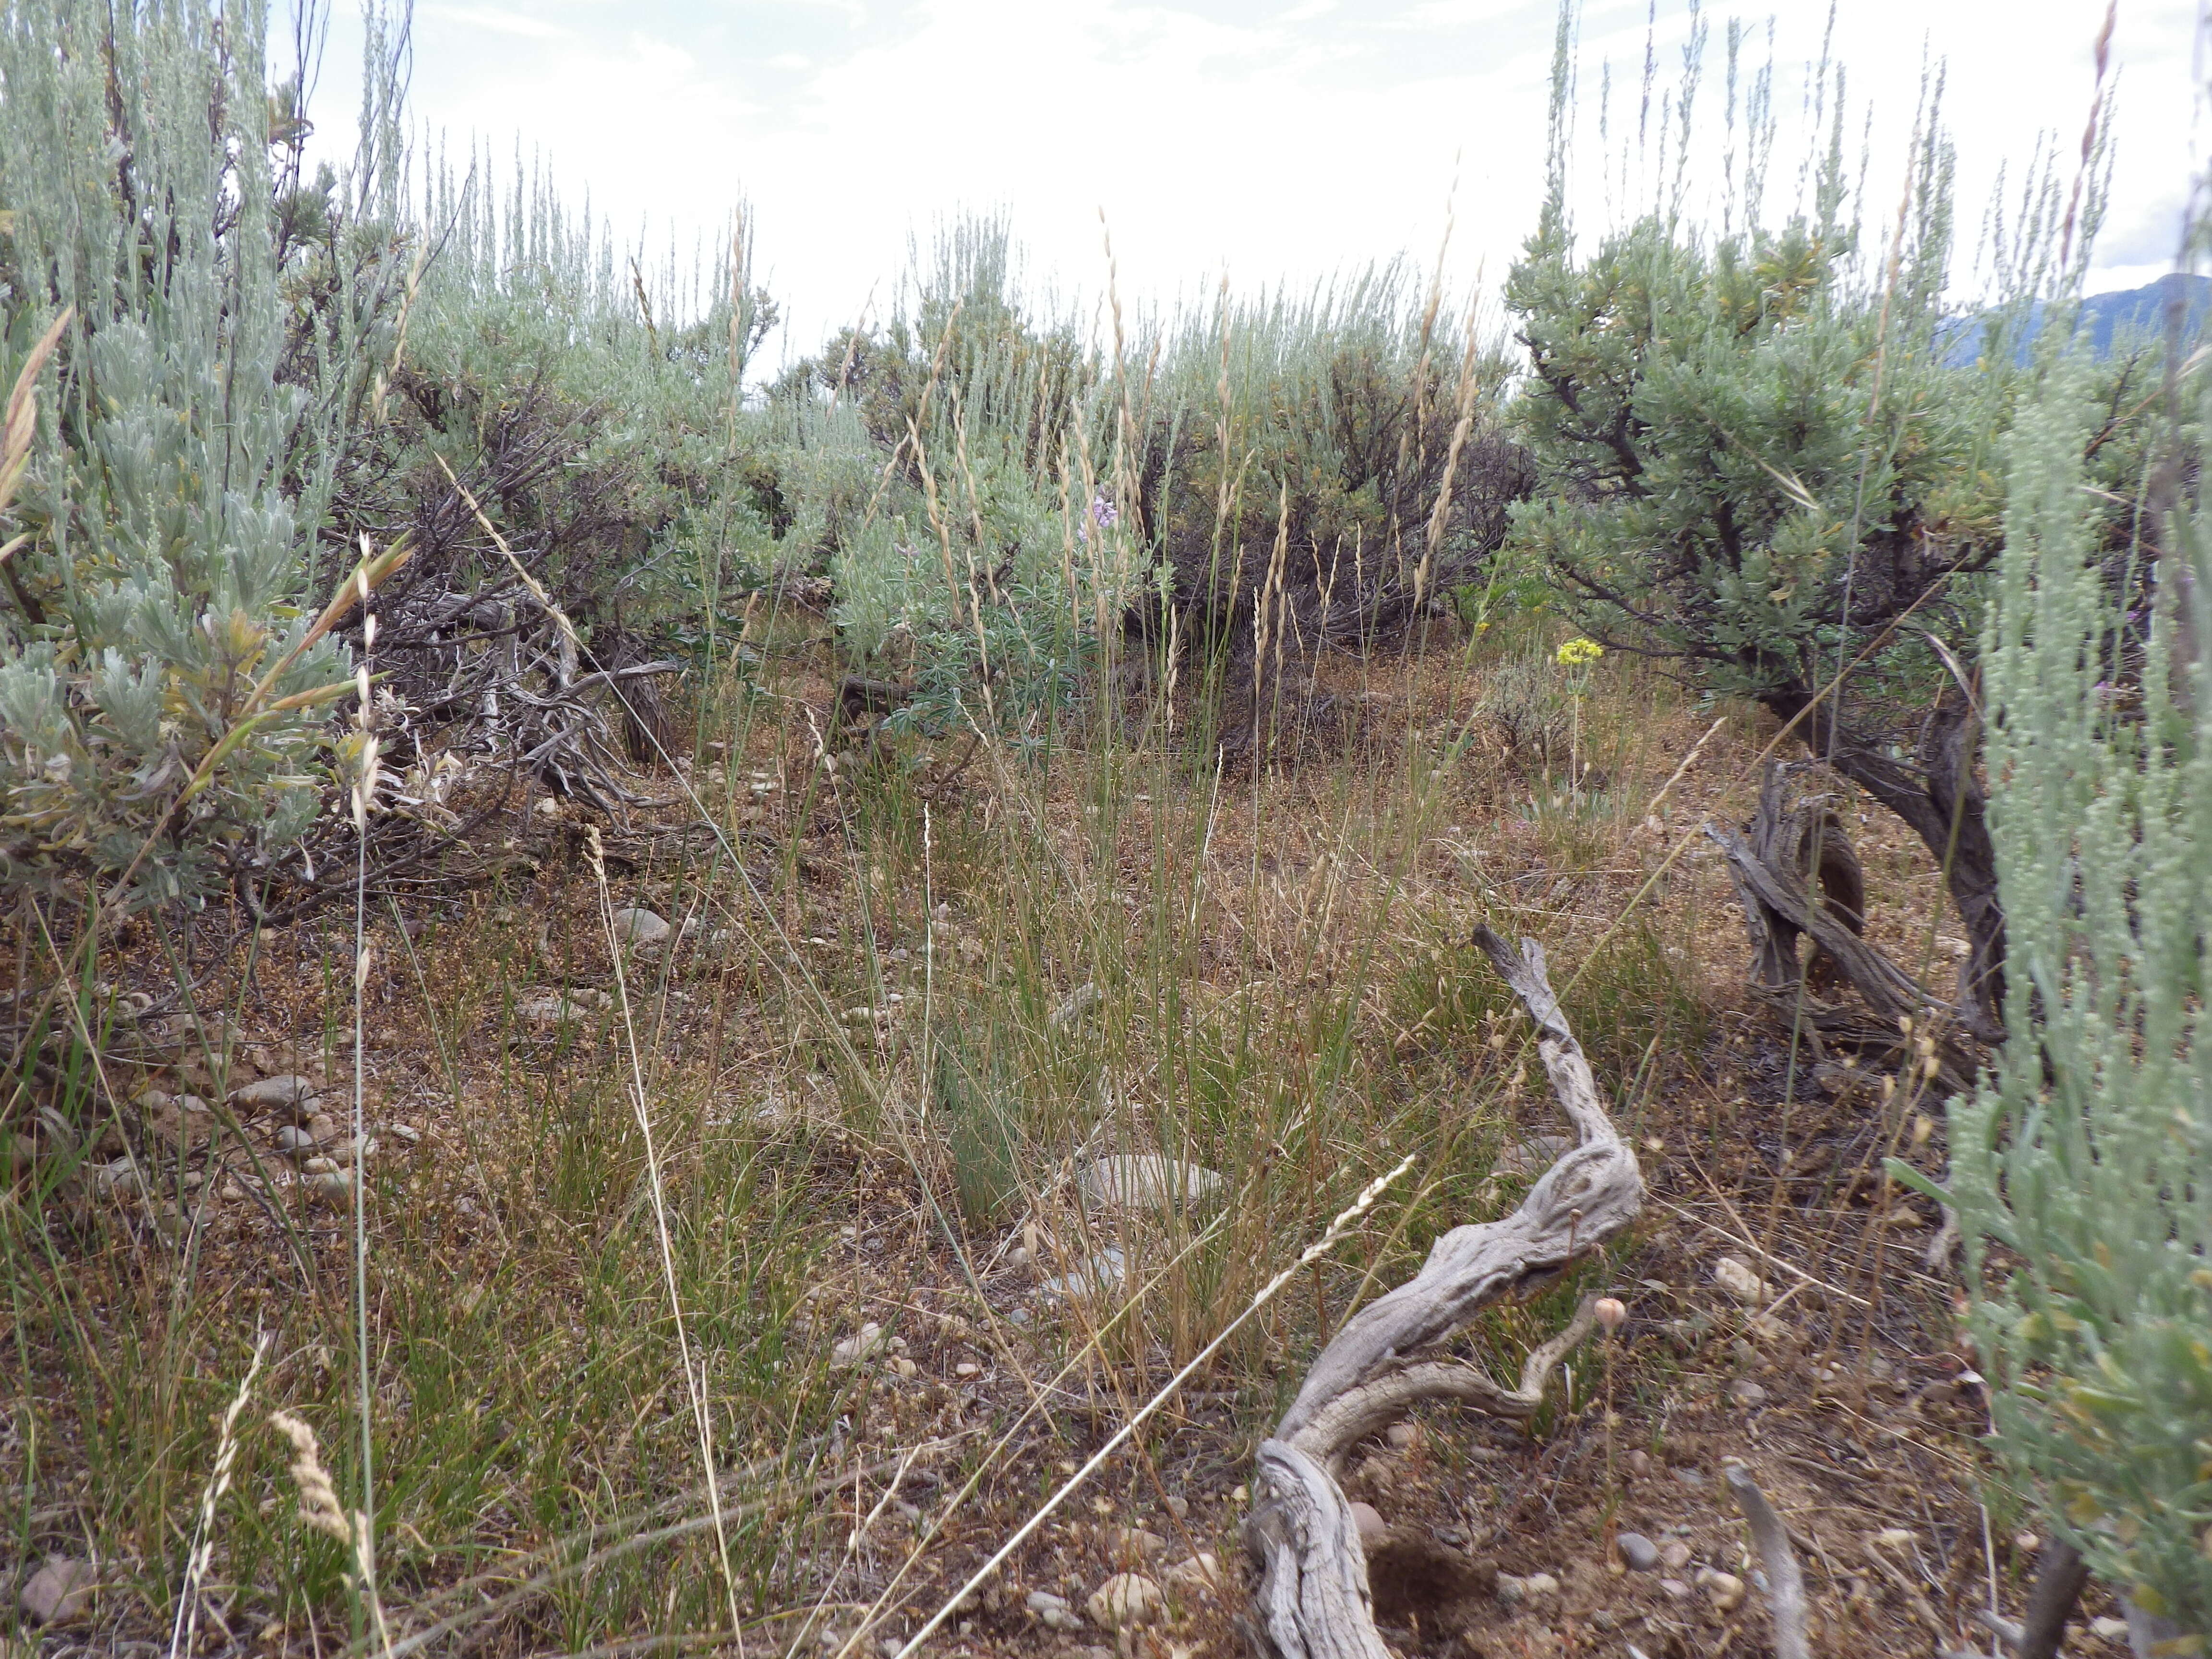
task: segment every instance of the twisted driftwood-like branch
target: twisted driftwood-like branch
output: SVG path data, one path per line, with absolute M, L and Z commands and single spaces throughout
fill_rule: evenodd
M 1539 944 L 1525 939 L 1518 952 L 1486 927 L 1474 938 L 1529 1013 L 1553 1090 L 1579 1139 L 1536 1183 L 1512 1216 L 1454 1229 L 1437 1242 L 1419 1273 L 1354 1316 L 1318 1358 L 1274 1436 L 1261 1446 L 1248 1545 L 1262 1563 L 1261 1609 L 1270 1644 L 1283 1659 L 1388 1659 L 1373 1621 L 1365 1559 L 1348 1502 L 1333 1474 L 1347 1450 L 1424 1399 L 1453 1399 L 1502 1417 L 1525 1419 L 1536 1411 L 1551 1370 L 1592 1328 L 1593 1307 L 1587 1301 L 1565 1331 L 1529 1354 L 1517 1389 L 1506 1389 L 1465 1363 L 1427 1353 L 1461 1332 L 1485 1306 L 1544 1285 L 1622 1228 L 1639 1210 L 1643 1187 L 1636 1159 L 1609 1120 L 1589 1066 L 1559 1008 Z
M 1732 1464 L 1725 1477 L 1749 1526 L 1754 1547 L 1765 1571 L 1774 1628 L 1776 1659 L 1809 1659 L 1807 1600 L 1801 1571 L 1785 1526 L 1747 1468 Z

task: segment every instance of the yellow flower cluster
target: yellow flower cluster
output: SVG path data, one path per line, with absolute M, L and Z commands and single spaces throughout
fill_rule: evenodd
M 1578 667 L 1594 662 L 1604 654 L 1603 648 L 1597 641 L 1586 637 L 1577 637 L 1561 645 L 1555 653 L 1556 661 L 1560 666 Z

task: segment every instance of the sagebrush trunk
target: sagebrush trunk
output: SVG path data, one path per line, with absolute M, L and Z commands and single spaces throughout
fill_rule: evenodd
M 1976 706 L 1956 694 L 1940 695 L 1923 726 L 1912 764 L 1891 757 L 1887 747 L 1830 718 L 1827 701 L 1795 686 L 1762 700 L 1784 722 L 1798 720 L 1805 746 L 1903 820 L 1917 834 L 1942 871 L 1971 950 L 1960 972 L 1957 999 L 1972 1035 L 1987 1043 L 2002 1038 L 2005 957 L 2005 927 L 1984 794 L 1976 774 L 1979 757 L 1979 723 Z

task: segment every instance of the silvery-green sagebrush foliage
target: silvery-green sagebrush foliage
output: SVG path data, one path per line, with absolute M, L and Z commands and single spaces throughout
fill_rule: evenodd
M 1954 1199 L 1975 1249 L 1969 1285 L 1995 1285 L 1974 1304 L 1973 1326 L 1994 1380 L 1995 1444 L 2006 1469 L 2102 1577 L 2199 1637 L 2212 1631 L 2212 1056 L 2204 1045 L 2208 933 L 2212 933 L 2212 514 L 2180 510 L 2163 543 L 2124 562 L 2100 554 L 2082 449 L 2101 419 L 2085 366 L 2063 362 L 2018 417 L 2011 439 L 2005 545 L 1984 658 L 1992 826 L 2011 944 L 2010 1037 L 1995 1081 L 1953 1110 Z
M 307 708 L 258 726 L 183 811 L 173 811 L 185 778 L 237 721 L 246 691 L 306 631 L 316 601 L 306 592 L 307 555 L 323 520 L 333 471 L 385 338 L 391 232 L 327 179 L 296 190 L 297 112 L 267 84 L 263 9 L 204 0 L 15 0 L 0 11 L 1 375 L 11 385 L 30 345 L 65 307 L 75 318 L 41 386 L 31 466 L 5 533 L 28 532 L 0 591 L 0 885 L 70 891 L 118 876 L 158 828 L 155 854 L 140 867 L 133 902 L 196 896 L 224 881 L 244 883 L 303 832 L 319 808 L 319 712 Z M 346 677 L 335 651 L 309 652 L 270 691 L 275 698 Z

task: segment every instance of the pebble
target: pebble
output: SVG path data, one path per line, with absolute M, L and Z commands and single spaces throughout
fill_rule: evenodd
M 1113 1538 L 1116 1553 L 1127 1553 L 1146 1561 L 1153 1560 L 1164 1553 L 1168 1547 L 1166 1540 L 1156 1534 L 1139 1527 L 1128 1526 L 1116 1529 Z
M 1662 1546 L 1659 1553 L 1660 1563 L 1671 1572 L 1680 1572 L 1687 1567 L 1692 1557 L 1692 1551 L 1688 1544 L 1680 1540 L 1674 1540 Z
M 1765 1403 L 1768 1393 L 1762 1386 L 1747 1379 L 1740 1379 L 1730 1385 L 1728 1391 L 1730 1399 L 1739 1405 L 1749 1408 L 1756 1407 Z
M 96 1573 L 91 1562 L 50 1553 L 41 1566 L 23 1586 L 18 1595 L 21 1607 L 33 1621 L 46 1626 L 72 1622 L 89 1607 L 95 1585 Z
M 666 941 L 672 931 L 670 924 L 657 914 L 644 908 L 624 908 L 612 912 L 611 923 L 616 938 L 636 948 L 647 950 L 659 946 Z
M 842 1365 L 853 1365 L 863 1363 L 883 1352 L 888 1346 L 885 1335 L 880 1325 L 871 1322 L 863 1324 L 857 1334 L 837 1343 L 833 1346 L 831 1357 L 834 1364 Z
M 352 1177 L 349 1171 L 333 1169 L 312 1174 L 306 1177 L 305 1183 L 313 1195 L 330 1207 L 343 1208 L 350 1204 L 354 1191 Z
M 1153 1155 L 1103 1157 L 1085 1166 L 1078 1179 L 1081 1194 L 1088 1203 L 1106 1207 L 1165 1212 L 1177 1209 L 1197 1209 L 1218 1199 L 1226 1183 L 1221 1174 L 1197 1164 Z
M 297 1159 L 312 1156 L 319 1143 L 311 1131 L 291 1124 L 278 1127 L 272 1139 L 276 1150 L 285 1156 Z
M 890 1362 L 892 1370 L 902 1379 L 912 1379 L 919 1374 L 920 1367 L 915 1362 L 903 1356 L 896 1356 Z
M 1054 1008 L 1048 1016 L 1048 1024 L 1059 1030 L 1072 1025 L 1101 1000 L 1101 994 L 1095 982 L 1087 981 L 1073 992 Z
M 1556 1594 L 1559 1588 L 1559 1580 L 1551 1573 L 1540 1571 L 1525 1576 L 1500 1573 L 1496 1579 L 1496 1595 L 1499 1601 L 1510 1604 Z
M 388 1126 L 390 1133 L 404 1145 L 410 1146 L 418 1145 L 422 1139 L 422 1131 L 413 1125 L 395 1121 Z
M 1700 1581 L 1717 1611 L 1726 1613 L 1733 1611 L 1743 1603 L 1747 1589 L 1744 1581 L 1734 1574 L 1715 1571 L 1700 1574 Z
M 2089 1627 L 2092 1633 L 2108 1641 L 2119 1641 L 2129 1638 L 2129 1627 L 2125 1620 L 2107 1615 L 2097 1618 L 2091 1621 Z
M 1211 1553 L 1200 1553 L 1192 1556 L 1169 1570 L 1164 1576 L 1169 1583 L 1182 1588 L 1218 1589 L 1224 1587 L 1224 1583 L 1218 1558 Z
M 288 1073 L 246 1085 L 231 1092 L 231 1104 L 249 1114 L 289 1109 L 303 1115 L 313 1110 L 319 1091 L 307 1077 Z
M 1668 1577 L 1661 1579 L 1660 1588 L 1669 1598 L 1679 1601 L 1687 1598 L 1691 1593 L 1691 1586 L 1679 1578 Z
M 1178 1494 L 1167 1497 L 1164 1501 L 1164 1505 L 1170 1516 L 1177 1520 L 1186 1519 L 1190 1512 L 1190 1506 L 1188 1499 Z
M 606 992 L 591 988 L 578 988 L 565 996 L 557 992 L 544 991 L 527 994 L 516 1004 L 516 1016 L 526 1024 L 544 1030 L 565 1024 L 586 1021 L 591 1013 L 612 1008 L 613 998 Z
M 1030 1611 L 1049 1629 L 1070 1632 L 1083 1629 L 1083 1621 L 1064 1598 L 1043 1590 L 1035 1590 L 1027 1595 L 1026 1604 Z
M 1642 1449 L 1637 1449 L 1628 1453 L 1626 1462 L 1632 1474 L 1641 1475 L 1648 1474 L 1652 1467 L 1652 1461 L 1649 1453 Z
M 1386 1431 L 1386 1439 L 1391 1447 L 1399 1450 L 1409 1449 L 1417 1443 L 1419 1434 L 1418 1427 L 1412 1423 L 1400 1422 L 1392 1425 Z
M 95 1189 L 103 1194 L 115 1196 L 129 1195 L 143 1191 L 146 1184 L 143 1175 L 132 1158 L 125 1156 L 100 1168 L 93 1178 Z
M 1767 1289 L 1763 1280 L 1744 1262 L 1733 1255 L 1723 1255 L 1715 1261 L 1712 1270 L 1713 1281 L 1730 1296 L 1746 1306 L 1757 1307 L 1767 1300 Z
M 1045 1294 L 1066 1299 L 1085 1299 L 1109 1295 L 1117 1291 L 1127 1278 L 1126 1259 L 1121 1247 L 1109 1245 L 1067 1274 L 1044 1281 L 1037 1288 Z
M 1661 1552 L 1652 1540 L 1639 1533 L 1631 1531 L 1618 1534 L 1614 1540 L 1617 1552 L 1623 1564 L 1631 1570 L 1644 1572 L 1654 1571 L 1661 1564 Z
M 1389 1525 L 1378 1510 L 1371 1505 L 1363 1502 L 1355 1502 L 1349 1507 L 1363 1547 L 1370 1547 L 1389 1534 Z
M 1092 1622 L 1105 1629 L 1117 1632 L 1155 1622 L 1165 1611 L 1165 1595 L 1160 1586 L 1148 1577 L 1138 1574 L 1121 1573 L 1106 1579 L 1089 1597 L 1085 1608 Z
M 343 1135 L 343 1128 L 337 1118 L 330 1114 L 319 1112 L 308 1116 L 305 1127 L 307 1132 L 317 1141 L 325 1145 L 335 1144 Z

